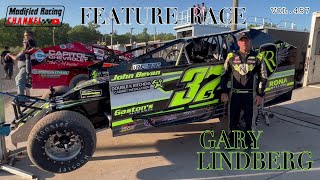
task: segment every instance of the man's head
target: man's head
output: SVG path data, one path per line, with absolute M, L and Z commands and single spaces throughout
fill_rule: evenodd
M 31 31 L 25 31 L 24 34 L 24 38 L 28 40 L 33 38 L 33 32 Z
M 202 6 L 204 6 L 204 3 L 202 3 Z
M 239 47 L 241 52 L 246 52 L 250 51 L 251 47 L 251 41 L 250 37 L 247 33 L 243 32 L 242 32 L 238 35 L 237 42 L 237 43 Z
M 8 48 L 10 47 L 6 46 L 3 48 L 8 51 L 10 49 Z

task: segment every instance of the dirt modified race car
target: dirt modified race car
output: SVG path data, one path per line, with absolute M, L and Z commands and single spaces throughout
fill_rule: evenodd
M 145 129 L 203 121 L 213 118 L 223 118 L 226 110 L 220 99 L 220 79 L 224 69 L 223 63 L 227 56 L 228 52 L 237 48 L 235 34 L 239 31 L 235 31 L 190 38 L 172 40 L 129 61 L 123 61 L 117 56 L 108 57 L 115 60 L 111 65 L 107 62 L 111 59 L 90 66 L 89 80 L 71 89 L 64 87 L 53 88 L 41 98 L 29 97 L 31 104 L 20 104 L 17 97 L 13 102 L 16 117 L 12 124 L 17 129 L 11 136 L 13 144 L 28 141 L 27 146 L 28 156 L 35 165 L 44 170 L 57 173 L 66 173 L 77 169 L 84 165 L 92 156 L 95 151 L 96 143 L 96 130 L 110 128 L 115 136 L 125 135 Z M 267 63 L 269 79 L 267 85 L 265 100 L 265 107 L 291 99 L 291 95 L 294 88 L 294 68 L 293 64 L 295 47 L 282 41 L 274 40 L 267 35 L 259 31 L 250 30 L 254 48 L 259 52 L 260 57 Z
M 79 83 L 88 80 L 88 66 L 103 60 L 114 54 L 119 55 L 123 52 L 96 45 L 90 45 L 79 42 L 70 43 L 38 49 L 31 52 L 32 54 L 31 59 L 32 57 L 31 65 L 32 63 L 31 80 L 32 88 L 36 89 L 41 88 L 49 88 L 49 86 L 64 86 L 75 87 Z M 131 54 L 127 53 L 124 58 L 129 59 L 133 58 Z

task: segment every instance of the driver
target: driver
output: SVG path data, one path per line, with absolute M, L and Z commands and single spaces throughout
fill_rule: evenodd
M 237 38 L 237 43 L 239 47 L 239 50 L 229 53 L 224 64 L 225 70 L 221 78 L 221 88 L 222 92 L 221 96 L 221 100 L 225 103 L 229 101 L 229 111 L 230 131 L 239 130 L 239 120 L 241 109 L 244 113 L 245 124 L 246 122 L 245 131 L 246 135 L 245 141 L 248 148 L 246 149 L 249 153 L 251 150 L 251 140 L 249 135 L 247 131 L 252 130 L 253 112 L 253 102 L 257 105 L 261 105 L 265 94 L 265 88 L 267 80 L 267 74 L 265 62 L 257 58 L 257 52 L 251 50 L 251 40 L 248 34 L 242 31 Z M 231 75 L 231 89 L 230 96 L 229 98 L 227 87 L 227 83 Z M 233 147 L 234 140 L 233 133 L 229 134 L 230 141 Z M 254 99 L 254 91 L 256 95 Z

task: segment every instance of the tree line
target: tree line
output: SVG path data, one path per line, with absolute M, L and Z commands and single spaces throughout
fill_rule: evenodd
M 35 26 L 31 27 L 9 27 L 3 26 L 5 22 L 4 18 L 0 20 L 0 24 L 2 24 L 0 27 L 0 47 L 1 49 L 6 46 L 10 47 L 14 49 L 20 49 L 22 46 L 23 34 L 25 30 L 30 30 L 34 32 L 34 37 L 37 43 L 37 47 L 46 47 L 56 45 L 77 41 L 89 44 L 94 44 L 102 40 L 104 43 L 106 39 L 106 45 L 111 45 L 110 34 L 102 34 L 99 30 L 98 32 L 99 25 L 94 24 L 89 22 L 87 26 L 83 25 L 78 25 L 71 27 L 68 23 L 64 23 L 59 27 L 39 27 Z M 119 43 L 120 44 L 126 44 L 130 43 L 130 38 L 132 38 L 132 42 L 144 42 L 154 40 L 154 36 L 149 34 L 147 28 L 144 28 L 142 32 L 131 36 L 131 33 L 119 34 L 116 32 L 113 33 L 113 44 Z M 156 40 L 166 41 L 171 40 L 177 38 L 171 33 L 161 33 L 156 35 Z M 52 38 L 54 33 L 54 39 Z

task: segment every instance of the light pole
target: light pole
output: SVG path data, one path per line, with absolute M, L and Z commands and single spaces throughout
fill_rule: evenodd
M 132 47 L 132 41 L 133 29 L 136 29 L 134 28 L 130 28 L 131 30 L 131 34 L 130 32 L 131 37 L 130 38 L 130 43 Z
M 113 17 L 112 19 L 112 26 L 111 39 L 111 49 L 113 49 Z
M 237 0 L 233 0 L 233 8 L 232 19 L 232 23 L 231 30 L 233 31 L 237 29 L 237 25 L 236 24 L 235 19 L 237 15 L 236 13 L 235 15 L 235 7 L 238 7 L 239 1 Z

